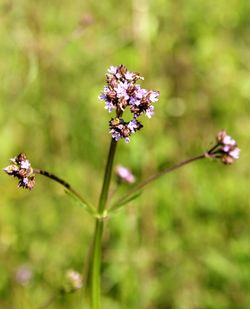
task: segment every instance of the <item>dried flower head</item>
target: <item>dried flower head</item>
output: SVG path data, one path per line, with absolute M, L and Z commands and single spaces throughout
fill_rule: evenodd
M 33 170 L 29 161 L 24 153 L 20 153 L 20 154 L 9 160 L 13 163 L 12 164 L 3 169 L 8 175 L 15 177 L 19 179 L 18 186 L 18 187 L 22 187 L 30 190 L 34 187 L 35 183 L 35 177 L 33 171 Z
M 99 97 L 99 99 L 105 101 L 105 108 L 111 113 L 114 109 L 116 113 L 116 118 L 112 118 L 110 122 L 110 132 L 113 138 L 117 141 L 122 138 L 124 138 L 126 142 L 129 142 L 129 137 L 138 130 L 142 128 L 142 124 L 138 121 L 138 117 L 144 114 L 149 118 L 153 117 L 154 111 L 153 103 L 158 101 L 159 92 L 151 90 L 147 90 L 140 87 L 140 85 L 136 84 L 138 80 L 143 79 L 138 73 L 128 71 L 124 64 L 119 66 L 111 66 L 108 70 L 106 76 L 107 84 L 104 88 L 104 90 Z M 121 118 L 126 108 L 129 109 L 132 114 L 132 120 L 126 122 Z
M 217 144 L 209 151 L 208 152 L 208 156 L 221 159 L 221 161 L 225 164 L 231 164 L 237 159 L 239 159 L 240 151 L 235 140 L 230 136 L 229 136 L 224 129 L 217 134 Z
M 135 182 L 135 177 L 129 169 L 123 166 L 119 165 L 116 168 L 116 174 L 119 180 L 120 181 L 132 184 L 133 183 Z

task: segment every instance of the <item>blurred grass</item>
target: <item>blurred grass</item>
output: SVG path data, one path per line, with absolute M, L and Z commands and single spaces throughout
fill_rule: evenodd
M 167 160 L 169 164 L 199 153 L 212 143 L 216 132 L 224 128 L 236 139 L 242 151 L 240 160 L 233 166 L 225 167 L 216 162 L 198 162 L 164 178 L 145 190 L 140 198 L 108 220 L 104 244 L 103 289 L 104 293 L 103 308 L 244 309 L 250 307 L 250 207 L 249 181 L 250 83 L 250 16 L 250 1 L 202 1 L 136 0 L 128 2 L 104 1 L 53 1 L 3 0 L 0 5 L 0 57 L 0 127 L 1 151 L 0 166 L 7 166 L 9 158 L 22 151 L 26 152 L 34 166 L 46 169 L 64 178 L 95 202 L 98 198 L 109 140 L 108 127 L 109 117 L 97 97 L 103 87 L 107 66 L 123 63 L 131 70 L 138 71 L 145 77 L 144 87 L 161 91 L 160 101 L 157 105 L 155 117 L 149 121 L 144 119 L 144 129 L 132 138 L 129 145 L 120 142 L 116 161 L 132 168 L 138 178 L 148 175 Z M 82 271 L 93 231 L 92 219 L 66 195 L 61 188 L 45 179 L 39 178 L 35 189 L 31 192 L 16 189 L 16 182 L 2 174 L 0 180 L 0 307 L 4 309 L 38 308 L 60 287 L 64 273 L 71 268 Z M 84 304 L 80 293 L 56 299 L 51 308 L 78 308 Z M 33 276 L 28 285 L 22 286 L 15 281 L 16 272 L 23 264 L 31 269 Z

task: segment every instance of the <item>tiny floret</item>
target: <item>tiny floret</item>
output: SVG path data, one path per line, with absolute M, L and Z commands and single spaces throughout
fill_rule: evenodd
M 30 164 L 29 160 L 24 160 L 23 162 L 22 160 L 20 164 L 21 168 L 25 169 L 29 169 L 30 168 Z
M 233 159 L 239 159 L 240 149 L 238 148 L 236 148 L 232 150 L 229 152 L 229 154 Z
M 109 70 L 108 68 L 108 73 L 112 74 L 116 74 L 117 70 L 117 67 L 115 66 L 110 66 Z
M 119 66 L 110 66 L 106 75 L 107 84 L 101 94 L 98 98 L 105 102 L 105 107 L 109 112 L 116 111 L 116 118 L 112 118 L 110 122 L 110 133 L 116 141 L 123 138 L 125 142 L 129 142 L 131 134 L 143 127 L 138 118 L 144 114 L 150 119 L 154 114 L 154 108 L 153 104 L 158 101 L 159 93 L 158 91 L 148 90 L 141 88 L 137 81 L 144 79 L 137 73 L 128 71 L 124 64 Z M 126 107 L 132 115 L 132 120 L 125 122 L 122 117 Z M 119 119 L 119 124 L 113 124 L 113 119 Z

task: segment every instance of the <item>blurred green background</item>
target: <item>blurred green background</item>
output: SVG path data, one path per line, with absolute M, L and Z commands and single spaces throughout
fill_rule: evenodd
M 163 0 L 102 1 L 30 0 L 2 0 L 0 4 L 0 77 L 0 134 L 1 146 L 0 167 L 10 164 L 8 159 L 25 150 L 33 166 L 48 170 L 68 181 L 95 204 L 98 199 L 109 142 L 108 123 L 110 116 L 97 98 L 105 83 L 105 72 L 109 66 L 122 64 L 144 76 L 143 87 L 160 91 L 161 95 L 153 119 L 143 119 L 144 129 L 132 137 L 129 144 L 119 143 L 116 162 L 131 168 L 139 180 L 166 164 L 170 165 L 178 161 L 199 154 L 213 144 L 216 133 L 224 127 L 237 141 L 241 150 L 241 158 L 233 166 L 224 166 L 218 162 L 204 161 L 197 162 L 163 178 L 147 188 L 139 198 L 107 220 L 103 250 L 103 308 L 189 309 L 250 309 L 250 201 L 249 182 L 250 82 L 250 2 L 242 0 L 199 1 Z M 38 176 L 36 188 L 30 192 L 16 188 L 17 182 L 1 172 L 0 180 L 0 309 L 40 308 L 61 286 L 65 273 L 71 268 L 83 273 L 88 250 L 93 234 L 93 219 L 67 195 L 60 185 Z M 56 298 L 49 308 L 89 308 L 80 291 L 74 294 Z M 16 279 L 23 270 L 30 276 L 25 284 Z

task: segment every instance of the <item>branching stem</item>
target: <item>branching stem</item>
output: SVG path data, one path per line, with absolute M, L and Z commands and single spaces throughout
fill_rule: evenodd
M 96 211 L 93 206 L 82 197 L 76 190 L 72 188 L 70 184 L 53 174 L 48 172 L 44 170 L 38 169 L 33 169 L 33 171 L 35 174 L 39 174 L 47 177 L 57 182 L 66 188 L 66 190 L 70 192 L 73 196 L 83 204 L 85 205 L 88 212 L 92 214 L 92 215 L 96 215 Z
M 138 184 L 130 190 L 123 196 L 112 204 L 111 209 L 110 207 L 109 212 L 111 212 L 118 209 L 123 206 L 125 202 L 131 198 L 132 196 L 143 188 L 150 183 L 156 180 L 162 176 L 175 170 L 180 168 L 181 167 L 190 163 L 207 157 L 207 153 L 203 153 L 203 154 L 193 157 L 193 158 L 182 161 L 176 164 L 171 167 L 164 168 L 164 169 L 150 176 L 146 179 Z

